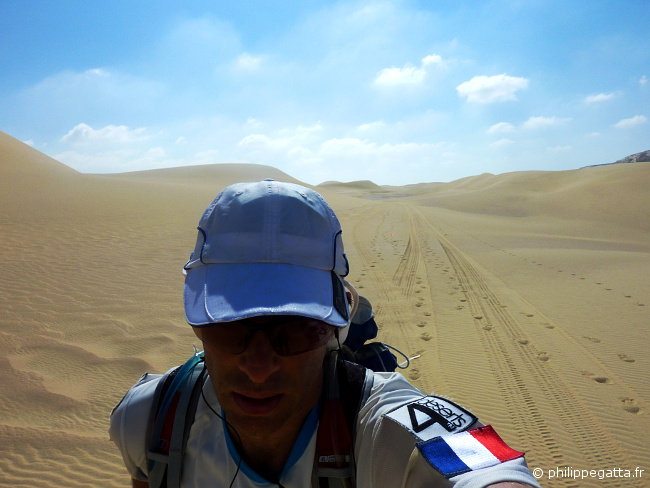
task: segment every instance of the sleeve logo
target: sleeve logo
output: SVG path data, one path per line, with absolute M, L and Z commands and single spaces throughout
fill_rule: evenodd
M 475 416 L 468 411 L 448 400 L 433 396 L 426 396 L 415 401 L 405 404 L 385 415 L 410 431 L 421 440 L 425 440 L 442 435 L 465 430 L 477 420 Z

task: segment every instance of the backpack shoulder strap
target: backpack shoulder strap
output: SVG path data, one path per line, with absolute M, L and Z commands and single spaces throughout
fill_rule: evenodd
M 365 367 L 339 359 L 335 350 L 326 361 L 325 373 L 324 396 L 317 436 L 317 473 L 320 488 L 355 487 L 354 435 L 357 414 L 369 395 L 372 384 L 373 376 Z
M 183 456 L 190 428 L 193 422 L 196 408 L 202 387 L 205 370 L 202 355 L 198 354 L 191 358 L 183 365 L 165 374 L 161 380 L 156 391 L 150 414 L 147 442 L 148 480 L 150 488 L 176 488 L 180 486 Z
M 338 375 L 339 391 L 346 419 L 351 430 L 354 434 L 357 415 L 362 406 L 366 403 L 373 385 L 374 378 L 371 370 L 359 364 L 349 361 L 343 360 L 339 362 Z

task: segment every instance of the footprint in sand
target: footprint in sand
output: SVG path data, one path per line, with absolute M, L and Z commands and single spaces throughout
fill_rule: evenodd
M 640 412 L 640 408 L 636 403 L 635 399 L 627 397 L 621 400 L 623 407 L 624 410 L 630 413 L 637 414 Z
M 539 352 L 537 355 L 537 359 L 544 362 L 548 361 L 550 359 L 549 355 L 545 352 Z
M 483 318 L 483 316 L 477 315 L 473 317 L 475 318 L 474 319 L 478 320 L 482 320 Z
M 598 383 L 603 384 L 609 383 L 611 382 L 609 378 L 604 376 L 599 376 L 594 374 L 587 371 L 583 371 L 582 374 L 587 377 Z
M 519 339 L 516 341 L 520 344 L 525 345 L 529 344 L 529 340 L 527 339 L 525 339 L 521 338 L 523 339 Z
M 422 328 L 426 326 L 427 324 L 426 322 L 422 321 L 418 323 L 417 326 L 418 327 Z
M 591 342 L 595 343 L 599 343 L 602 341 L 599 339 L 594 337 L 582 336 L 585 339 L 589 340 Z
M 630 357 L 625 354 L 621 353 L 622 354 L 618 354 L 619 359 L 620 359 L 625 362 L 630 363 L 634 363 L 636 360 Z
M 431 335 L 429 333 L 425 332 L 420 335 L 420 339 L 424 341 L 428 341 L 432 339 Z
M 411 380 L 415 380 L 419 379 L 420 375 L 419 371 L 416 369 L 412 369 L 409 373 L 409 377 Z

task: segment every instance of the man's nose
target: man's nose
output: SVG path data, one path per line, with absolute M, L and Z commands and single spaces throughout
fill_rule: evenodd
M 280 368 L 280 358 L 273 348 L 267 334 L 260 330 L 256 330 L 251 338 L 247 347 L 240 357 L 239 367 L 249 378 L 254 383 L 259 384 L 263 383 Z

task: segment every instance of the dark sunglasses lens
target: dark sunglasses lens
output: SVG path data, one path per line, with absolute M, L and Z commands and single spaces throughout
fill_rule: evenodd
M 273 333 L 272 342 L 275 351 L 280 355 L 286 356 L 295 355 L 310 351 L 326 344 L 332 335 L 332 330 L 330 326 L 318 321 L 309 321 L 301 320 L 276 326 Z
M 333 328 L 320 321 L 300 318 L 292 320 L 283 319 L 283 321 L 275 324 L 267 324 L 261 325 L 246 323 L 235 323 L 219 324 L 210 328 L 211 342 L 219 349 L 230 354 L 242 354 L 248 346 L 251 339 L 258 330 L 266 334 L 274 350 L 278 355 L 285 356 L 295 355 L 310 351 L 326 344 L 333 334 Z
M 214 332 L 214 344 L 221 350 L 230 354 L 240 354 L 246 349 L 248 340 L 249 329 L 250 328 L 242 325 L 228 324 L 221 324 L 215 326 L 212 332 Z

